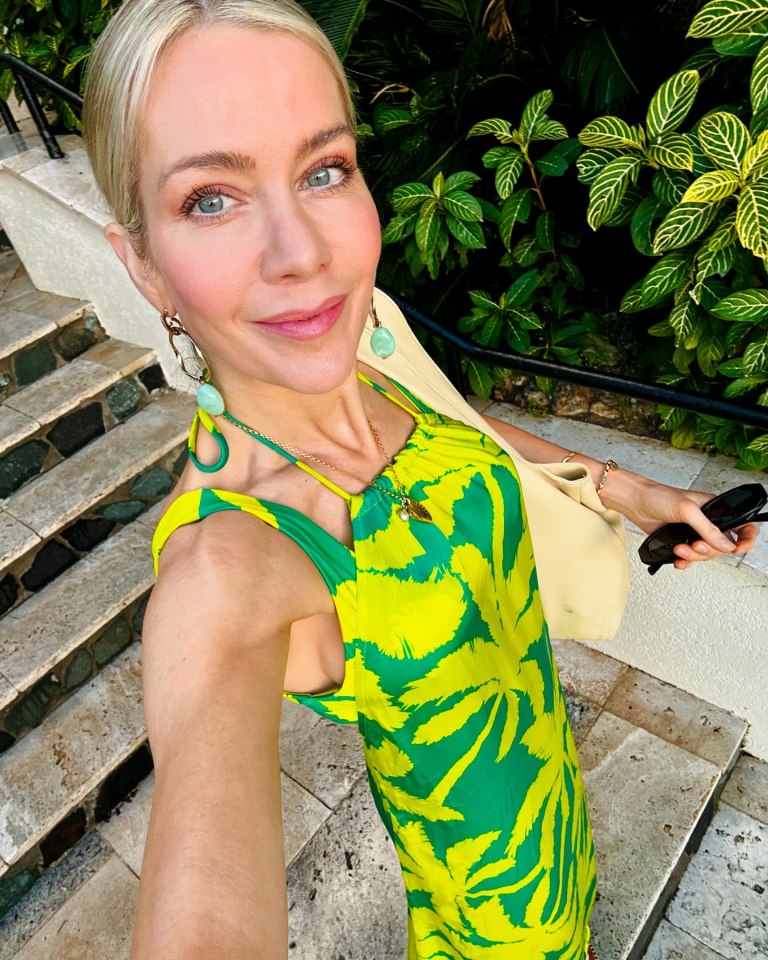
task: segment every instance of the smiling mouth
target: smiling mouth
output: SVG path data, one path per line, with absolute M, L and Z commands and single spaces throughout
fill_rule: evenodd
M 254 323 L 255 326 L 268 333 L 296 339 L 313 339 L 324 335 L 330 331 L 336 323 L 340 316 L 348 298 L 344 296 L 331 298 L 318 306 L 308 311 L 288 311 Z

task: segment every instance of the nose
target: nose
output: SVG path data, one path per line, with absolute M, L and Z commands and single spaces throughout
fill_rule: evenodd
M 271 205 L 266 217 L 266 233 L 261 263 L 261 274 L 265 282 L 275 284 L 308 280 L 314 277 L 331 260 L 331 247 L 319 223 L 312 215 L 312 211 L 306 208 L 300 198 L 290 197 L 284 201 Z

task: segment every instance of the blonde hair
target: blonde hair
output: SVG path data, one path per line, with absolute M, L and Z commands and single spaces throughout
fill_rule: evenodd
M 227 24 L 265 29 L 289 34 L 307 42 L 324 58 L 334 75 L 342 95 L 346 117 L 354 131 L 355 115 L 348 83 L 342 65 L 326 35 L 295 0 L 127 0 L 109 23 L 96 44 L 90 59 L 83 109 L 83 131 L 89 158 L 96 182 L 111 208 L 117 222 L 123 226 L 140 256 L 146 257 L 147 253 L 139 191 L 139 162 L 143 106 L 164 51 L 171 42 L 189 29 L 210 24 Z

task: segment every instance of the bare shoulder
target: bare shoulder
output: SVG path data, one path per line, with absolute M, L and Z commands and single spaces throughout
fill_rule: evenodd
M 157 617 L 205 620 L 222 617 L 234 629 L 241 614 L 251 623 L 257 618 L 267 626 L 276 628 L 317 612 L 318 602 L 322 603 L 321 583 L 315 567 L 302 549 L 289 538 L 260 520 L 240 511 L 227 511 L 207 517 L 204 521 L 184 526 L 175 531 L 166 544 L 161 555 L 158 580 L 152 597 L 149 624 Z M 305 589 L 296 591 L 296 582 L 303 582 Z
M 180 528 L 168 540 L 161 557 L 159 576 L 148 607 L 143 632 L 142 655 L 146 717 L 154 749 L 179 722 L 190 721 L 196 710 L 205 710 L 212 694 L 228 690 L 231 698 L 279 698 L 284 676 L 292 622 L 324 610 L 327 592 L 312 562 L 294 542 L 255 517 L 235 511 L 212 515 L 201 522 Z

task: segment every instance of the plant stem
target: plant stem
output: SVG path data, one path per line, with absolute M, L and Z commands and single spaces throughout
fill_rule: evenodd
M 543 212 L 547 212 L 548 209 L 541 190 L 541 186 L 536 171 L 535 167 L 529 156 L 527 147 L 523 147 L 522 150 L 524 159 L 530 173 L 533 184 L 533 188 L 537 196 L 539 205 Z

